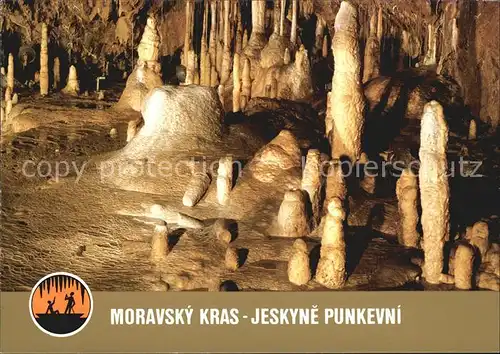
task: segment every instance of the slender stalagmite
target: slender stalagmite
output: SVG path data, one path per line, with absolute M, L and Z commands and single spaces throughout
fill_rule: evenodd
M 192 207 L 196 205 L 202 198 L 210 185 L 211 179 L 207 172 L 202 169 L 198 167 L 195 167 L 192 177 L 189 181 L 182 201 L 184 206 Z
M 326 34 L 325 34 L 323 39 L 322 50 L 322 57 L 325 58 L 328 56 L 328 38 Z
M 344 235 L 344 221 L 346 218 L 346 214 L 343 208 L 343 203 L 341 199 L 337 198 L 332 198 L 328 204 L 328 211 L 325 220 L 321 242 L 320 259 L 317 267 L 316 280 L 325 287 L 332 289 L 338 289 L 344 286 L 346 279 L 346 247 Z
M 301 188 L 307 192 L 311 206 L 313 226 L 314 227 L 318 224 L 320 215 L 320 198 L 322 181 L 321 178 L 321 170 L 320 151 L 316 149 L 310 149 L 307 154 L 305 166 L 303 172 L 301 184 Z
M 421 221 L 423 233 L 423 246 L 425 261 L 423 275 L 429 283 L 438 283 L 443 267 L 443 245 L 449 238 L 449 188 L 447 176 L 447 162 L 446 153 L 448 137 L 448 128 L 445 120 L 442 106 L 437 101 L 432 101 L 425 105 L 421 123 L 420 144 L 419 156 L 420 160 L 419 181 L 422 211 Z
M 331 100 L 329 104 L 330 111 L 329 116 L 332 121 L 333 132 L 332 153 L 333 158 L 347 157 L 353 162 L 357 161 L 361 153 L 361 138 L 364 124 L 365 104 L 361 81 L 361 65 L 358 40 L 359 32 L 357 10 L 349 2 L 343 1 L 335 20 L 335 32 L 332 43 L 332 49 L 335 60 L 336 69 L 333 76 Z
M 79 92 L 79 83 L 77 73 L 75 66 L 71 65 L 73 66 L 70 66 L 69 71 L 66 87 L 63 89 L 63 93 L 69 94 L 72 95 L 77 95 Z
M 311 278 L 311 273 L 308 252 L 307 244 L 301 239 L 297 239 L 293 245 L 292 253 L 289 260 L 287 272 L 289 281 L 294 284 L 299 286 L 307 284 Z
M 61 80 L 60 65 L 60 61 L 59 57 L 56 57 L 54 60 L 53 71 L 53 79 L 54 77 L 53 84 L 53 88 L 55 89 L 59 89 Z
M 220 158 L 219 163 L 217 181 L 217 199 L 220 205 L 226 205 L 229 199 L 229 195 L 232 188 L 233 179 L 232 162 L 232 157 L 230 156 Z
M 11 52 L 8 57 L 7 77 L 7 87 L 9 87 L 13 93 L 14 89 L 14 58 Z
M 281 0 L 280 7 L 281 12 L 280 13 L 280 36 L 284 36 L 284 23 L 286 11 L 286 0 Z
M 151 253 L 150 258 L 153 263 L 157 264 L 165 260 L 168 254 L 168 243 L 167 239 L 168 233 L 168 226 L 164 221 L 160 221 L 155 227 L 151 243 Z
M 40 55 L 40 95 L 44 96 L 48 95 L 49 85 L 49 77 L 48 54 L 48 31 L 47 26 L 44 22 L 42 25 Z
M 380 67 L 380 47 L 377 35 L 377 14 L 372 14 L 370 21 L 369 34 L 365 48 L 364 59 L 363 84 L 375 77 L 379 77 Z
M 12 91 L 10 87 L 8 85 L 5 90 L 5 94 L 4 98 L 5 102 L 5 115 L 8 121 L 9 121 L 9 116 L 12 109 L 13 104 L 12 101 Z
M 309 235 L 309 224 L 306 209 L 306 199 L 303 191 L 299 190 L 288 190 L 285 194 L 278 213 L 278 221 L 280 236 L 291 237 L 301 237 Z
M 468 140 L 476 140 L 477 136 L 477 125 L 475 120 L 473 119 L 471 119 L 469 127 Z
M 287 65 L 290 63 L 291 59 L 291 57 L 290 52 L 288 48 L 285 48 L 284 57 L 284 64 Z
M 298 0 L 292 0 L 292 21 L 290 39 L 292 45 L 296 45 L 297 35 L 297 27 L 298 7 Z
M 420 236 L 417 230 L 418 220 L 418 212 L 417 208 L 418 198 L 418 177 L 409 169 L 405 169 L 402 173 L 396 185 L 396 193 L 398 200 L 398 205 L 400 221 L 400 230 L 398 234 L 398 239 L 399 243 L 407 247 L 418 247 Z
M 251 86 L 252 84 L 250 74 L 250 60 L 247 58 L 245 58 L 244 63 L 242 77 L 242 83 L 241 104 L 241 109 L 243 110 L 250 99 L 251 97 Z
M 474 249 L 471 245 L 465 244 L 461 244 L 456 248 L 454 270 L 455 284 L 456 288 L 464 290 L 468 290 L 472 288 L 473 284 L 473 276 L 474 256 Z
M 235 53 L 233 63 L 233 112 L 240 112 L 241 93 L 241 89 L 240 64 L 240 57 L 239 53 Z

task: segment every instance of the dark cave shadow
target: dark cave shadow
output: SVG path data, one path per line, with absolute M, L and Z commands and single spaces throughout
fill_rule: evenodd
M 182 228 L 178 228 L 180 229 L 176 229 L 169 233 L 167 237 L 167 242 L 169 251 L 173 249 L 180 239 L 182 235 L 186 232 L 186 229 Z
M 222 282 L 219 288 L 220 291 L 239 291 L 239 289 L 237 285 L 234 281 L 230 280 L 226 280 Z
M 346 236 L 346 272 L 348 277 L 354 272 L 356 268 L 359 264 L 363 254 L 368 247 L 369 243 L 373 237 L 370 231 L 367 227 L 350 227 L 349 230 L 350 231 Z
M 238 259 L 238 263 L 239 267 L 241 267 L 245 264 L 248 257 L 249 251 L 249 249 L 245 248 L 238 248 L 237 251 Z

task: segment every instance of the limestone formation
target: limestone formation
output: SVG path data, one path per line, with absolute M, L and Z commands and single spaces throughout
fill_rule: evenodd
M 347 189 L 341 166 L 340 164 L 333 162 L 330 166 L 327 172 L 326 185 L 325 196 L 324 209 L 326 210 L 331 201 L 336 198 L 342 201 L 346 200 L 347 194 Z
M 221 72 L 221 76 L 220 81 L 222 84 L 226 84 L 230 76 L 232 63 L 231 54 L 230 49 L 228 48 L 224 50 L 222 59 Z
M 261 34 L 265 33 L 265 22 L 266 2 L 264 1 L 252 1 L 252 6 L 251 10 L 252 18 L 252 37 L 255 34 Z
M 474 271 L 473 267 L 474 263 L 474 249 L 472 246 L 465 244 L 461 244 L 456 248 L 454 271 L 455 285 L 458 289 L 467 290 L 471 289 L 473 285 L 473 275 Z
M 152 17 L 148 17 L 146 25 L 141 40 L 137 48 L 139 59 L 145 62 L 158 62 L 159 58 L 160 37 L 159 36 L 156 25 L 156 20 Z
M 243 33 L 242 44 L 242 49 L 245 49 L 248 44 L 248 33 L 246 29 L 245 29 Z
M 175 209 L 157 204 L 153 204 L 150 208 L 148 216 L 165 221 L 167 223 L 171 223 L 176 224 L 181 227 L 197 229 L 203 228 L 204 224 L 199 220 L 177 211 Z
M 60 62 L 59 56 L 54 58 L 53 71 L 53 88 L 55 89 L 59 89 L 61 81 Z
M 213 87 L 217 87 L 219 83 L 219 79 L 217 71 L 215 65 L 211 63 L 211 59 L 210 61 L 211 66 L 210 81 L 210 86 Z
M 189 181 L 182 201 L 184 206 L 192 207 L 196 205 L 202 198 L 206 192 L 210 184 L 211 179 L 208 173 L 204 171 L 195 168 L 195 169 L 191 178 Z
M 279 133 L 279 135 L 261 149 L 256 154 L 249 164 L 248 168 L 253 177 L 262 182 L 266 183 L 270 183 L 276 180 L 278 176 L 284 172 L 293 168 L 300 168 L 301 164 L 301 152 L 296 138 L 289 130 L 284 130 Z
M 344 221 L 346 218 L 342 200 L 338 198 L 332 198 L 328 205 L 328 212 L 325 221 L 321 243 L 320 258 L 317 269 L 316 276 L 316 280 L 325 287 L 332 289 L 338 289 L 344 286 L 346 279 L 346 246 L 344 236 Z
M 472 246 L 476 247 L 481 257 L 481 260 L 484 260 L 490 246 L 489 241 L 489 227 L 487 223 L 483 221 L 480 221 L 475 223 L 472 227 L 467 228 L 466 233 L 466 238 Z
M 232 234 L 230 230 L 230 223 L 225 219 L 217 219 L 214 224 L 213 226 L 215 235 L 216 235 L 217 239 L 221 241 L 226 244 L 229 244 L 232 240 Z
M 151 253 L 150 258 L 153 263 L 157 264 L 165 260 L 169 252 L 168 247 L 168 242 L 167 238 L 168 234 L 168 228 L 166 222 L 159 222 L 155 227 L 151 243 Z
M 287 48 L 285 48 L 284 57 L 284 64 L 287 65 L 290 63 L 291 59 L 290 50 Z
M 312 149 L 308 151 L 305 166 L 303 172 L 301 184 L 301 188 L 307 192 L 311 206 L 313 226 L 316 226 L 319 221 L 320 213 L 321 192 L 322 180 L 320 155 L 320 151 L 316 149 Z
M 298 7 L 298 0 L 292 0 L 292 17 L 291 32 L 290 41 L 293 46 L 296 44 L 297 38 L 297 27 Z
M 41 36 L 40 59 L 40 93 L 42 97 L 48 95 L 49 85 L 49 69 L 48 62 L 49 58 L 48 53 L 48 33 L 47 26 L 44 22 L 42 25 Z
M 327 35 L 325 35 L 322 42 L 322 56 L 323 58 L 327 58 L 328 56 L 328 39 Z
M 288 278 L 290 282 L 296 285 L 301 286 L 307 284 L 311 278 L 311 273 L 309 261 L 308 251 L 307 244 L 301 239 L 297 239 L 293 245 L 292 253 L 289 260 L 288 265 Z
M 469 127 L 468 140 L 476 140 L 477 138 L 477 124 L 475 120 L 473 119 L 471 119 Z
M 5 67 L 0 67 L 0 74 L 3 76 L 7 75 L 6 74 Z
M 225 265 L 228 270 L 235 271 L 239 268 L 239 259 L 237 249 L 233 247 L 228 247 L 226 251 L 225 258 Z
M 219 99 L 222 105 L 222 107 L 225 107 L 225 100 L 224 96 L 225 92 L 225 86 L 222 84 L 221 83 L 218 87 L 218 93 Z
M 73 95 L 78 95 L 80 90 L 79 85 L 79 83 L 77 73 L 75 66 L 71 65 L 73 66 L 70 66 L 69 71 L 66 87 L 62 90 L 64 94 Z
M 400 230 L 398 234 L 398 240 L 400 244 L 409 247 L 418 247 L 419 245 L 420 236 L 417 230 L 418 221 L 419 219 L 417 206 L 418 202 L 418 180 L 416 175 L 409 169 L 405 169 L 398 180 L 396 186 L 396 193 L 398 200 L 398 205 L 400 225 Z
M 343 1 L 335 20 L 335 32 L 332 42 L 332 49 L 335 60 L 335 69 L 332 82 L 332 92 L 329 104 L 331 124 L 333 128 L 332 157 L 336 158 L 347 157 L 353 162 L 357 161 L 361 153 L 361 138 L 363 130 L 365 109 L 364 96 L 361 84 L 361 65 L 358 40 L 359 34 L 357 10 L 348 1 Z
M 9 120 L 10 122 L 10 113 L 12 109 L 13 104 L 12 101 L 12 90 L 8 85 L 5 90 L 4 98 L 5 102 L 5 115 L 8 121 Z
M 186 76 L 185 86 L 186 85 L 191 85 L 195 83 L 195 73 L 196 67 L 195 69 L 196 63 L 196 55 L 194 51 L 190 50 L 187 55 Z
M 282 38 L 284 35 L 284 25 L 286 9 L 286 5 L 287 1 L 285 0 L 281 0 L 280 7 L 280 31 L 279 33 Z
M 185 14 L 185 27 L 186 29 L 184 43 L 183 54 L 181 63 L 185 66 L 187 66 L 188 60 L 188 54 L 191 49 L 192 43 L 191 44 L 192 36 L 193 23 L 194 11 L 194 4 L 192 0 L 186 1 Z
M 238 53 L 235 53 L 234 57 L 233 68 L 233 112 L 240 112 L 241 92 L 242 86 L 241 82 L 240 67 L 240 57 Z
M 136 136 L 143 122 L 141 117 L 141 119 L 139 120 L 133 120 L 128 122 L 127 132 L 127 136 L 126 141 L 129 142 Z
M 494 291 L 500 291 L 500 277 L 494 274 L 486 272 L 478 272 L 475 278 L 475 281 L 478 288 L 491 290 Z
M 364 56 L 363 77 L 363 83 L 367 82 L 373 78 L 379 76 L 380 70 L 380 45 L 379 40 L 377 36 L 377 14 L 372 14 L 370 21 L 369 35 L 366 43 Z
M 19 98 L 17 93 L 14 93 L 12 96 L 12 105 L 14 105 L 18 104 L 18 102 Z
M 219 161 L 218 173 L 217 180 L 217 198 L 218 202 L 222 205 L 226 205 L 229 199 L 229 195 L 232 188 L 233 178 L 233 170 L 232 159 L 231 155 L 226 157 L 222 157 Z
M 306 206 L 306 200 L 305 193 L 301 190 L 290 190 L 285 193 L 284 198 L 281 204 L 278 215 L 279 236 L 290 237 L 301 237 L 306 236 L 310 233 L 309 223 Z
M 14 58 L 11 52 L 8 57 L 7 77 L 7 87 L 9 87 L 13 93 L 14 89 Z
M 423 275 L 429 283 L 438 283 L 443 266 L 443 243 L 449 239 L 449 188 L 447 176 L 447 162 L 446 153 L 448 137 L 448 128 L 445 120 L 442 106 L 437 101 L 432 101 L 425 106 L 421 123 L 420 144 L 419 156 L 420 160 L 419 181 L 422 210 L 423 247 L 425 258 L 425 263 L 423 271 Z
M 423 64 L 425 65 L 432 66 L 437 64 L 437 29 L 435 25 L 431 23 L 432 24 L 428 24 L 427 41 L 427 52 L 424 58 L 424 60 Z

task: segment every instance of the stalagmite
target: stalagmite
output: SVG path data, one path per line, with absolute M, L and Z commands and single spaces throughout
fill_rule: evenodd
M 42 97 L 48 95 L 49 85 L 49 72 L 48 59 L 49 61 L 48 54 L 48 33 L 47 26 L 44 22 L 42 25 L 41 35 L 40 58 L 40 93 Z
M 454 273 L 455 285 L 458 289 L 467 290 L 471 289 L 473 285 L 473 276 L 474 254 L 474 249 L 472 246 L 465 244 L 461 244 L 456 248 L 455 258 Z
M 346 279 L 346 246 L 344 236 L 344 222 L 346 215 L 342 205 L 342 200 L 338 198 L 333 198 L 328 205 L 328 212 L 326 216 L 321 243 L 320 258 L 317 268 L 316 279 L 319 283 L 328 288 L 333 289 L 338 289 L 344 286 Z
M 332 83 L 333 88 L 329 105 L 331 123 L 333 127 L 332 158 L 348 157 L 353 162 L 357 161 L 361 153 L 361 139 L 364 123 L 365 105 L 363 92 L 360 80 L 360 62 L 358 38 L 358 30 L 357 10 L 349 3 L 343 0 L 335 20 L 335 32 L 332 43 L 332 49 L 335 60 L 335 68 Z
M 141 119 L 137 120 L 132 120 L 128 122 L 127 132 L 127 136 L 126 141 L 129 142 L 137 135 L 138 131 L 142 125 L 143 122 L 141 117 Z
M 326 37 L 325 28 L 325 24 L 324 19 L 318 16 L 316 22 L 315 35 L 315 39 L 314 54 L 319 55 L 320 50 L 323 53 L 325 49 L 324 47 L 325 43 L 324 44 L 324 40 Z M 329 48 L 326 48 L 327 52 Z
M 327 174 L 325 196 L 324 209 L 327 209 L 329 204 L 331 200 L 337 198 L 343 201 L 347 198 L 347 189 L 346 184 L 341 165 L 334 162 L 330 166 Z
M 409 247 L 418 247 L 420 236 L 417 230 L 418 220 L 419 220 L 417 207 L 418 199 L 418 180 L 416 175 L 409 169 L 405 169 L 398 180 L 396 186 L 396 193 L 398 200 L 398 204 L 400 223 L 400 230 L 398 234 L 398 240 L 400 244 Z
M 290 41 L 292 45 L 295 45 L 297 40 L 297 27 L 298 7 L 298 0 L 292 0 L 292 19 L 291 30 Z
M 311 206 L 313 226 L 314 227 L 318 224 L 320 215 L 320 200 L 322 181 L 321 170 L 320 151 L 316 149 L 310 149 L 307 154 L 306 161 L 302 176 L 301 188 L 307 192 Z
M 245 29 L 243 33 L 242 44 L 242 49 L 244 49 L 248 44 L 248 33 L 246 29 Z
M 288 48 L 285 48 L 284 57 L 284 64 L 287 65 L 290 63 L 291 59 L 291 57 L 290 52 Z
M 241 109 L 243 110 L 246 106 L 246 105 L 251 98 L 251 88 L 252 84 L 250 75 L 251 71 L 250 65 L 250 60 L 247 58 L 245 58 L 244 63 L 242 77 L 241 103 Z
M 199 63 L 198 56 L 199 55 L 195 54 L 194 59 L 194 65 L 193 84 L 195 85 L 199 85 L 200 83 L 200 76 Z
M 13 104 L 12 101 L 12 90 L 8 85 L 5 90 L 4 98 L 5 102 L 5 115 L 8 121 L 10 121 L 10 113 L 12 109 Z
M 14 91 L 14 58 L 11 52 L 8 57 L 7 77 L 7 87 L 8 87 L 12 90 L 10 91 Z
M 18 104 L 18 102 L 19 98 L 17 93 L 14 93 L 12 96 L 12 104 L 14 105 Z
M 206 192 L 210 184 L 211 179 L 208 173 L 199 168 L 195 167 L 192 177 L 189 181 L 182 201 L 184 206 L 192 207 L 196 205 L 202 198 Z
M 377 36 L 377 14 L 372 14 L 370 21 L 370 27 L 369 34 L 365 48 L 364 57 L 363 82 L 363 84 L 374 78 L 379 76 L 380 72 L 380 45 L 379 40 Z
M 292 253 L 289 260 L 287 272 L 289 281 L 294 284 L 300 286 L 307 284 L 311 278 L 311 273 L 309 261 L 308 251 L 307 244 L 301 239 L 297 239 L 293 245 Z
M 233 112 L 240 112 L 241 92 L 241 86 L 242 88 L 240 73 L 240 57 L 239 53 L 235 53 L 233 63 Z
M 420 160 L 419 181 L 422 210 L 423 247 L 425 259 L 423 275 L 429 283 L 438 283 L 443 266 L 443 243 L 449 239 L 449 188 L 447 176 L 447 162 L 446 153 L 448 137 L 448 128 L 445 120 L 442 106 L 437 101 L 432 101 L 425 106 L 421 123 L 420 144 L 419 156 Z
M 477 124 L 475 120 L 473 119 L 471 119 L 469 127 L 468 140 L 476 140 L 477 138 Z
M 6 75 L 5 67 L 0 67 L 0 74 L 4 76 Z
M 228 247 L 226 251 L 225 258 L 225 265 L 228 270 L 235 271 L 239 268 L 239 259 L 237 250 L 233 247 Z
M 229 199 L 229 194 L 232 188 L 233 178 L 233 172 L 232 157 L 228 156 L 226 157 L 222 157 L 219 161 L 218 173 L 217 180 L 217 198 L 218 202 L 222 205 L 226 205 Z
M 213 225 L 214 232 L 218 240 L 222 241 L 224 243 L 229 244 L 232 240 L 232 235 L 230 229 L 230 224 L 228 220 L 224 219 L 217 219 Z
M 79 83 L 77 73 L 75 66 L 71 65 L 73 66 L 70 66 L 69 71 L 66 87 L 62 90 L 64 94 L 74 95 L 78 95 L 79 93 L 80 88 L 79 87 Z
M 306 199 L 303 191 L 299 190 L 288 190 L 285 194 L 278 213 L 278 221 L 280 236 L 289 237 L 301 237 L 309 235 L 309 223 L 306 208 Z
M 168 252 L 168 243 L 167 239 L 168 233 L 168 228 L 166 223 L 163 221 L 158 223 L 155 227 L 151 243 L 151 253 L 150 258 L 152 262 L 157 264 L 163 261 L 167 258 Z
M 377 24 L 377 36 L 379 44 L 380 47 L 382 41 L 384 32 L 383 25 L 383 14 L 382 7 L 379 7 L 378 9 Z
M 270 85 L 270 98 L 274 99 L 278 97 L 278 81 L 276 78 L 272 78 Z
M 139 60 L 146 63 L 147 66 L 151 66 L 150 62 L 154 65 L 159 65 L 160 42 L 160 38 L 156 26 L 156 21 L 153 17 L 149 17 L 146 22 L 146 26 L 137 49 Z
M 322 57 L 324 58 L 328 57 L 328 38 L 326 34 L 323 39 L 322 50 Z
M 60 61 L 59 57 L 55 57 L 54 59 L 53 70 L 53 88 L 55 89 L 59 89 L 61 81 L 60 65 Z

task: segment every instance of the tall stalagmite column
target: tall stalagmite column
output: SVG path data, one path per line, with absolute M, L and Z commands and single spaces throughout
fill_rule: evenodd
M 250 73 L 251 72 L 250 61 L 248 58 L 245 58 L 243 69 L 242 78 L 242 82 L 241 103 L 241 109 L 244 109 L 251 98 L 251 87 L 252 85 Z
M 420 160 L 419 181 L 421 194 L 423 241 L 423 246 L 425 261 L 423 275 L 429 283 L 439 283 L 440 276 L 443 268 L 443 248 L 445 241 L 449 239 L 449 189 L 447 173 L 447 160 L 446 155 L 448 136 L 448 128 L 445 120 L 442 106 L 437 101 L 432 101 L 425 105 L 421 123 L 420 144 L 419 156 Z
M 47 26 L 44 22 L 42 26 L 40 57 L 40 95 L 44 96 L 48 95 L 49 85 L 49 77 L 48 54 L 48 31 Z
M 308 151 L 305 166 L 303 172 L 301 184 L 301 188 L 307 192 L 311 206 L 313 226 L 315 227 L 318 224 L 320 215 L 320 201 L 322 183 L 320 153 L 320 151 L 316 149 L 312 149 Z
M 396 185 L 396 193 L 398 200 L 398 206 L 401 226 L 398 235 L 398 239 L 399 243 L 407 247 L 418 247 L 420 236 L 417 230 L 418 220 L 418 212 L 417 208 L 418 200 L 418 177 L 409 169 L 405 169 L 402 173 Z
M 361 154 L 361 140 L 364 123 L 365 103 L 361 82 L 361 65 L 358 40 L 359 34 L 359 28 L 356 8 L 347 1 L 343 1 L 335 20 L 335 32 L 332 42 L 332 49 L 335 61 L 335 69 L 332 82 L 332 92 L 329 104 L 331 124 L 333 128 L 332 158 L 348 157 L 352 162 L 357 161 Z
M 14 58 L 11 52 L 8 57 L 7 77 L 7 87 L 9 87 L 13 93 L 14 89 Z

